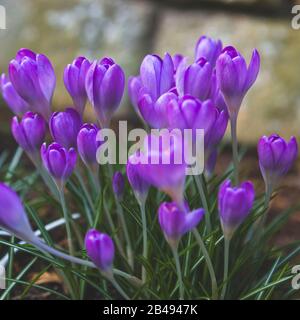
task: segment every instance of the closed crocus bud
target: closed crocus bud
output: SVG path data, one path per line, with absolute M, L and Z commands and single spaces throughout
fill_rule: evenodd
M 196 227 L 201 220 L 205 213 L 203 209 L 197 209 L 190 212 L 186 206 L 186 211 L 178 207 L 177 203 L 171 202 L 165 202 L 160 205 L 158 212 L 158 217 L 160 226 L 164 234 L 167 241 L 172 248 L 176 249 L 180 240 L 183 235 L 191 230 Z
M 46 134 L 46 123 L 42 116 L 39 115 L 32 112 L 27 112 L 22 118 L 20 122 L 16 116 L 12 119 L 11 126 L 11 130 L 14 137 L 17 142 L 21 147 L 24 150 L 30 155 L 34 156 L 38 153 L 43 142 Z
M 219 40 L 215 40 L 211 38 L 205 36 L 201 36 L 196 45 L 195 50 L 195 61 L 199 60 L 200 58 L 204 58 L 210 63 L 212 67 L 214 67 L 216 63 L 216 61 L 222 50 L 222 42 Z
M 258 143 L 258 153 L 260 169 L 264 179 L 266 185 L 269 189 L 270 192 L 281 177 L 286 174 L 293 164 L 297 157 L 298 153 L 298 149 L 297 142 L 295 137 L 291 137 L 289 142 L 286 141 L 277 134 L 273 134 L 268 137 L 266 136 L 261 137 Z
M 68 150 L 63 147 L 58 143 L 54 142 L 47 147 L 46 143 L 42 144 L 41 149 L 41 156 L 44 166 L 52 177 L 53 177 L 59 187 L 63 187 L 64 183 L 69 177 L 72 173 L 75 167 L 77 158 L 76 152 L 72 147 Z
M 107 273 L 111 273 L 112 266 L 114 258 L 115 250 L 113 241 L 106 233 L 101 233 L 94 229 L 90 229 L 87 233 L 85 237 L 85 246 L 87 253 L 90 258 L 98 268 L 102 271 Z
M 223 49 L 221 54 L 217 60 L 216 69 L 218 84 L 226 103 L 231 118 L 236 118 L 243 99 L 247 92 L 256 80 L 260 67 L 260 57 L 258 51 L 254 49 L 249 66 L 247 67 L 244 57 L 233 47 L 230 46 Z
M 46 121 L 49 119 L 51 114 L 51 102 L 56 83 L 55 73 L 50 61 L 44 54 L 37 54 L 28 49 L 20 49 L 17 54 L 15 59 L 12 60 L 9 65 L 9 77 L 16 91 L 30 106 L 31 110 L 42 115 Z
M 140 115 L 140 112 L 138 107 L 139 93 L 142 86 L 142 84 L 141 80 L 139 76 L 130 76 L 128 80 L 128 91 L 129 97 L 134 108 L 138 115 Z
M 82 160 L 87 166 L 91 165 L 95 165 L 97 162 L 96 156 L 98 147 L 99 147 L 101 142 L 97 141 L 97 136 L 99 129 L 95 124 L 93 124 L 85 123 L 80 129 L 77 136 L 77 149 L 80 156 Z
M 68 64 L 64 71 L 64 82 L 65 86 L 71 97 L 73 101 L 74 106 L 80 115 L 82 116 L 83 114 L 87 99 L 87 96 L 85 87 L 86 75 L 89 68 L 91 64 L 87 58 L 83 57 L 78 57 L 71 63 L 73 64 Z
M 251 181 L 243 182 L 240 186 L 232 187 L 230 180 L 224 181 L 219 190 L 218 197 L 218 205 L 220 218 L 223 231 L 224 235 L 227 239 L 231 239 L 232 235 L 239 226 L 245 219 L 249 214 L 252 208 L 255 196 L 255 193 L 253 185 Z
M 124 187 L 125 185 L 124 178 L 121 172 L 120 171 L 116 171 L 113 176 L 112 183 L 113 190 L 116 196 L 119 201 L 122 199 L 124 192 Z
M 139 150 L 137 152 L 129 157 L 128 160 L 126 167 L 126 171 L 128 180 L 132 188 L 137 199 L 140 203 L 141 204 L 145 202 L 147 197 L 148 192 L 150 187 L 149 183 L 148 183 L 144 180 L 142 176 L 140 176 L 138 168 L 136 164 L 138 160 L 137 160 L 140 155 L 140 154 Z
M 158 55 L 147 55 L 142 62 L 140 69 L 140 76 L 142 84 L 142 87 L 139 92 L 138 105 L 141 114 L 145 121 L 153 128 L 162 128 L 167 127 L 166 106 L 169 100 L 174 98 L 174 93 L 169 91 L 175 86 L 174 77 L 174 64 L 171 56 L 167 53 L 162 60 Z
M 200 58 L 198 61 L 189 66 L 184 69 L 181 65 L 176 74 L 176 84 L 179 96 L 190 95 L 201 100 L 201 101 L 205 100 L 209 98 L 212 82 L 213 69 L 209 62 L 204 58 Z
M 0 182 L 0 227 L 8 232 L 13 234 L 25 240 L 31 240 L 35 237 L 20 199 L 16 192 L 5 184 Z
M 0 84 L 3 98 L 8 106 L 15 115 L 22 116 L 25 112 L 29 111 L 29 106 L 25 100 L 21 98 L 19 94 L 18 94 L 6 75 L 4 74 L 1 75 Z
M 99 61 L 94 62 L 89 69 L 86 78 L 86 83 L 85 83 L 87 95 L 96 113 L 101 128 L 108 128 L 110 125 L 111 118 L 119 106 L 124 92 L 125 84 L 125 74 L 121 67 L 110 58 L 106 57 Z
M 77 135 L 82 125 L 82 119 L 79 113 L 75 109 L 71 108 L 67 108 L 64 112 L 54 112 L 51 117 L 49 123 L 50 132 L 54 140 L 60 144 L 65 148 L 76 147 L 77 143 Z

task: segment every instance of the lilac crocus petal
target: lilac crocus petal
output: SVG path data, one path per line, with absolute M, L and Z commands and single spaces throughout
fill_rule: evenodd
M 54 140 L 60 144 L 65 148 L 76 147 L 77 143 L 77 135 L 82 125 L 82 119 L 79 113 L 75 109 L 71 108 L 67 108 L 64 112 L 54 112 L 51 117 L 49 123 L 50 132 Z
M 0 227 L 8 232 L 13 234 L 25 240 L 31 240 L 35 237 L 22 203 L 19 197 L 15 191 L 4 183 L 0 183 Z
M 71 97 L 73 101 L 74 106 L 80 115 L 82 116 L 83 114 L 87 99 L 87 95 L 86 93 L 85 86 L 86 76 L 88 71 L 91 64 L 87 58 L 83 57 L 77 57 L 72 63 L 67 65 L 64 71 L 64 82 L 65 86 Z
M 219 190 L 218 197 L 218 203 L 219 213 L 223 230 L 224 236 L 230 239 L 235 231 L 239 226 L 245 219 L 249 214 L 252 208 L 255 196 L 254 188 L 252 182 L 248 181 L 243 183 L 239 186 L 232 188 L 230 180 L 225 180 L 221 186 Z
M 247 68 L 246 62 L 242 55 L 233 47 L 225 47 L 216 62 L 216 70 L 218 82 L 218 85 L 222 93 L 228 108 L 228 111 L 231 117 L 237 117 L 237 115 L 243 99 L 247 92 L 254 83 L 258 75 L 260 64 L 260 57 L 256 49 L 254 50 L 252 56 L 249 66 Z
M 259 164 L 266 186 L 272 189 L 278 182 L 282 176 L 286 174 L 289 170 L 295 161 L 297 157 L 298 153 L 298 149 L 297 142 L 295 137 L 291 137 L 289 142 L 286 141 L 277 134 L 273 134 L 268 137 L 266 136 L 261 137 L 258 143 L 258 150 Z
M 128 80 L 128 91 L 129 97 L 134 108 L 138 115 L 140 114 L 138 106 L 139 94 L 142 84 L 141 80 L 139 76 L 130 76 Z
M 201 58 L 205 58 L 211 65 L 213 67 L 215 66 L 217 58 L 221 54 L 222 48 L 222 42 L 219 40 L 215 40 L 211 38 L 205 36 L 201 36 L 196 45 L 195 50 L 195 61 L 199 60 Z
M 145 201 L 149 190 L 150 186 L 143 178 L 140 174 L 137 166 L 138 160 L 140 156 L 140 152 L 138 150 L 137 152 L 130 156 L 128 159 L 126 167 L 126 171 L 128 180 L 131 186 L 138 201 L 143 202 Z
M 16 116 L 12 119 L 11 126 L 11 130 L 14 137 L 18 144 L 27 152 L 32 155 L 36 154 L 39 150 L 44 140 L 46 133 L 46 123 L 44 119 L 40 115 L 31 112 L 27 112 L 22 118 L 20 122 Z
M 47 120 L 49 119 L 51 112 L 51 102 L 55 87 L 56 81 L 54 70 L 48 58 L 42 54 L 37 54 L 28 49 L 20 49 L 16 56 L 16 58 L 11 61 L 9 65 L 9 76 L 13 86 L 18 94 L 30 105 L 31 110 L 42 115 Z
M 119 201 L 122 199 L 124 192 L 125 183 L 124 178 L 121 172 L 120 171 L 116 171 L 113 176 L 112 183 L 113 190 L 116 196 Z
M 12 84 L 9 80 L 7 76 L 3 73 L 1 76 L 0 83 L 1 90 L 3 98 L 8 106 L 14 114 L 21 116 L 26 112 L 29 111 L 29 106 L 27 102 L 23 99 L 20 96 L 16 91 Z
M 198 209 L 191 212 L 186 211 L 178 207 L 178 205 L 174 202 L 165 202 L 160 205 L 158 212 L 158 218 L 160 226 L 164 234 L 166 239 L 170 245 L 172 247 L 176 248 L 180 240 L 183 235 L 191 230 L 196 227 L 201 220 L 204 214 L 204 209 Z
M 184 56 L 182 54 L 178 54 L 178 53 L 174 55 L 173 56 L 172 58 L 173 62 L 174 68 L 175 74 L 179 66 L 184 59 Z
M 97 160 L 96 158 L 97 150 L 100 145 L 100 141 L 97 141 L 97 135 L 99 131 L 99 129 L 96 125 L 85 123 L 80 129 L 77 136 L 77 149 L 80 156 L 83 162 L 87 165 L 92 165 L 96 164 Z
M 76 152 L 72 147 L 68 150 L 63 147 L 58 143 L 54 142 L 47 147 L 45 142 L 41 147 L 41 156 L 44 166 L 52 177 L 61 185 L 67 180 L 74 170 L 76 164 L 77 156 Z
M 110 272 L 111 270 L 114 258 L 115 252 L 114 244 L 112 239 L 106 233 L 101 233 L 94 229 L 90 229 L 87 233 L 85 237 L 85 246 L 87 253 L 90 258 L 98 268 L 102 271 L 106 272 Z
M 90 67 L 87 73 L 85 84 L 87 95 L 94 109 L 100 124 L 100 128 L 108 128 L 110 125 L 111 118 L 118 108 L 121 102 L 125 86 L 125 76 L 124 72 L 120 66 L 114 62 L 111 58 L 106 57 L 99 61 L 95 61 Z

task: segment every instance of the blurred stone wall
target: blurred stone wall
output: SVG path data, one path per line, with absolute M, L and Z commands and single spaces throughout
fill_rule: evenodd
M 277 132 L 285 136 L 293 134 L 299 137 L 300 109 L 300 30 L 293 30 L 291 26 L 292 15 L 291 8 L 298 0 L 135 0 L 51 0 L 8 0 L 2 1 L 7 9 L 7 30 L 0 30 L 1 49 L 0 54 L 0 70 L 6 72 L 8 63 L 19 47 L 28 47 L 48 55 L 54 63 L 58 81 L 54 101 L 55 108 L 62 108 L 72 102 L 66 93 L 61 79 L 64 66 L 78 55 L 85 55 L 92 59 L 108 55 L 114 57 L 126 70 L 127 75 L 136 74 L 143 55 L 155 52 L 161 54 L 168 50 L 170 53 L 181 52 L 193 57 L 194 45 L 200 35 L 204 34 L 221 39 L 225 45 L 230 44 L 235 46 L 249 59 L 253 48 L 257 48 L 261 54 L 262 66 L 258 81 L 249 93 L 241 110 L 239 125 L 239 136 L 241 141 L 254 144 L 260 135 Z M 118 117 L 133 117 L 128 100 L 124 99 L 123 111 Z

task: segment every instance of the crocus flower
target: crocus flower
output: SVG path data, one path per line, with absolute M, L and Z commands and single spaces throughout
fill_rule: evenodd
M 178 205 L 182 205 L 183 201 L 183 193 L 185 178 L 186 163 L 184 162 L 182 153 L 182 143 L 181 138 L 176 135 L 169 132 L 162 132 L 159 136 L 151 134 L 147 136 L 144 141 L 144 150 L 140 151 L 140 156 L 137 160 L 137 169 L 139 174 L 148 184 L 152 185 L 168 194 Z
M 140 155 L 139 151 L 137 151 L 137 152 L 130 156 L 127 163 L 126 168 L 127 177 L 130 184 L 138 201 L 141 203 L 145 202 L 150 186 L 143 178 L 144 177 L 140 176 L 138 168 L 136 164 L 137 160 Z
M 96 140 L 99 129 L 95 124 L 91 124 L 85 123 L 80 129 L 77 136 L 77 149 L 80 156 L 82 160 L 87 166 L 96 164 L 97 162 L 96 156 L 97 150 L 101 143 Z
M 138 106 L 141 114 L 145 121 L 151 126 L 155 128 L 163 128 L 167 126 L 166 115 L 166 105 L 168 101 L 174 97 L 174 92 L 169 92 L 174 86 L 174 66 L 172 58 L 169 54 L 165 54 L 163 59 L 156 55 L 147 55 L 142 62 L 140 69 L 140 78 L 142 83 L 142 87 L 139 91 Z
M 0 183 L 0 227 L 9 232 L 25 240 L 31 240 L 35 238 L 35 236 L 31 227 L 23 206 L 19 197 L 15 191 L 4 183 Z
M 204 215 L 204 209 L 197 209 L 188 213 L 189 210 L 186 206 L 187 212 L 180 208 L 179 208 L 177 204 L 173 202 L 163 202 L 160 206 L 158 210 L 158 217 L 160 226 L 164 234 L 166 239 L 170 246 L 176 249 L 180 240 L 183 235 L 191 230 L 196 227 L 201 220 Z
M 233 47 L 229 46 L 224 48 L 216 63 L 216 69 L 218 84 L 225 100 L 231 118 L 236 118 L 243 99 L 247 92 L 256 80 L 260 66 L 260 57 L 258 51 L 254 49 L 249 66 L 247 67 L 244 57 Z
M 8 106 L 15 115 L 22 116 L 25 112 L 29 111 L 29 106 L 27 102 L 23 99 L 20 96 L 16 91 L 12 84 L 9 80 L 7 76 L 4 74 L 1 75 L 0 84 L 3 98 Z
M 87 99 L 87 96 L 85 88 L 86 75 L 89 68 L 91 64 L 87 58 L 83 57 L 77 57 L 72 63 L 67 65 L 64 71 L 64 83 L 67 90 L 72 98 L 74 106 L 80 115 L 82 116 L 83 114 Z
M 9 77 L 13 86 L 18 94 L 30 105 L 31 110 L 42 115 L 47 121 L 50 117 L 51 113 L 50 106 L 51 108 L 51 100 L 55 89 L 56 79 L 54 71 L 50 61 L 44 54 L 37 54 L 28 49 L 20 49 L 14 59 L 9 64 Z
M 63 147 L 58 143 L 54 142 L 47 147 L 45 142 L 41 147 L 41 156 L 44 166 L 52 177 L 54 178 L 58 186 L 61 187 L 65 184 L 64 183 L 69 177 L 72 173 L 75 167 L 77 158 L 76 152 L 72 147 L 68 150 Z
M 124 187 L 125 185 L 124 178 L 121 172 L 120 171 L 116 171 L 113 176 L 112 183 L 113 190 L 118 200 L 121 200 L 123 196 L 124 192 Z
M 190 95 L 201 100 L 202 101 L 208 99 L 210 96 L 212 81 L 213 69 L 209 62 L 205 58 L 201 58 L 191 65 L 185 68 L 183 67 L 183 63 L 178 69 L 176 73 L 176 85 L 179 96 Z
M 71 108 L 67 108 L 64 112 L 54 112 L 51 117 L 49 123 L 50 132 L 54 140 L 60 144 L 65 148 L 76 147 L 77 143 L 77 135 L 82 125 L 82 119 L 79 113 L 75 109 Z
M 115 250 L 113 241 L 110 236 L 104 233 L 101 233 L 94 229 L 90 229 L 87 233 L 85 237 L 85 246 L 87 253 L 90 258 L 99 269 L 104 272 L 111 272 L 111 270 L 114 258 Z
M 224 235 L 228 239 L 230 239 L 235 231 L 239 226 L 245 219 L 249 214 L 252 208 L 255 196 L 255 193 L 253 185 L 251 181 L 243 182 L 240 186 L 232 187 L 230 180 L 225 180 L 221 186 L 219 190 L 218 197 L 218 206 L 221 223 Z
M 258 151 L 259 163 L 260 169 L 264 179 L 266 186 L 270 189 L 267 191 L 271 191 L 281 177 L 287 173 L 293 164 L 297 157 L 298 151 L 297 141 L 295 137 L 291 137 L 289 142 L 286 141 L 277 134 L 273 134 L 268 137 L 266 136 L 261 137 L 258 143 Z
M 17 142 L 21 147 L 24 150 L 30 155 L 34 156 L 37 152 L 38 153 L 43 142 L 46 134 L 46 123 L 42 116 L 39 115 L 32 112 L 27 112 L 22 118 L 20 123 L 16 115 L 12 120 L 11 125 L 11 130 L 14 137 Z
M 89 69 L 86 78 L 86 83 L 85 83 L 87 95 L 96 113 L 101 128 L 107 128 L 109 127 L 112 116 L 119 106 L 124 92 L 125 84 L 125 74 L 121 67 L 110 58 L 106 57 L 99 61 L 94 62 Z
M 222 42 L 219 40 L 215 40 L 206 36 L 201 36 L 198 41 L 195 48 L 195 61 L 197 61 L 201 58 L 205 58 L 211 65 L 213 67 L 215 66 L 217 58 L 221 54 L 222 48 Z

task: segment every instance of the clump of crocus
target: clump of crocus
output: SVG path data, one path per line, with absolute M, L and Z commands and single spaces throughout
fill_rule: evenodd
M 138 151 L 132 155 L 128 158 L 128 161 L 126 167 L 126 171 L 128 180 L 132 188 L 136 198 L 138 201 L 140 205 L 145 203 L 148 193 L 150 186 L 140 175 L 137 165 L 140 154 L 140 152 Z
M 85 246 L 87 253 L 90 258 L 99 269 L 103 272 L 111 276 L 112 270 L 112 266 L 114 258 L 115 253 L 115 249 L 113 241 L 109 235 L 102 233 L 94 229 L 90 229 L 87 233 L 85 237 Z
M 113 190 L 117 199 L 120 201 L 123 197 L 125 184 L 123 175 L 120 171 L 116 171 L 113 176 L 112 180 L 112 184 Z
M 218 206 L 221 223 L 224 235 L 225 238 L 230 240 L 235 231 L 239 226 L 245 219 L 249 214 L 252 208 L 255 196 L 255 193 L 253 185 L 251 181 L 243 182 L 240 186 L 232 187 L 230 180 L 225 180 L 221 186 L 218 195 Z
M 76 147 L 77 143 L 77 135 L 82 125 L 82 119 L 79 113 L 75 109 L 71 108 L 67 108 L 64 112 L 54 112 L 51 117 L 49 123 L 50 132 L 54 140 L 61 145 L 66 148 Z
M 124 92 L 125 84 L 125 74 L 121 67 L 110 58 L 106 57 L 101 60 L 94 62 L 89 69 L 86 76 L 86 83 L 85 83 L 87 95 L 95 111 L 101 128 L 109 128 L 112 116 L 119 106 Z
M 204 209 L 200 208 L 189 212 L 189 209 L 185 203 L 185 210 L 181 208 L 174 202 L 165 202 L 160 205 L 158 212 L 158 217 L 160 226 L 164 234 L 167 241 L 172 248 L 177 249 L 178 244 L 182 236 L 196 227 L 201 220 L 204 215 Z
M 60 190 L 63 188 L 64 184 L 69 177 L 72 173 L 74 169 L 76 164 L 77 156 L 76 152 L 72 147 L 68 150 L 59 144 L 55 142 L 47 146 L 45 142 L 41 147 L 41 156 L 44 166 L 55 181 Z
M 91 64 L 87 58 L 83 57 L 77 57 L 72 63 L 67 65 L 64 71 L 64 82 L 65 86 L 71 97 L 73 101 L 74 106 L 80 115 L 82 116 L 83 114 L 87 99 L 87 96 L 85 88 L 86 75 L 89 68 Z
M 20 122 L 16 116 L 12 119 L 11 126 L 11 130 L 14 137 L 17 142 L 23 150 L 25 150 L 30 157 L 36 159 L 41 146 L 44 140 L 46 133 L 46 123 L 42 116 L 39 115 L 32 112 L 27 112 L 22 118 Z
M 0 80 L 0 85 L 2 93 L 3 98 L 13 113 L 19 116 L 22 116 L 25 112 L 29 111 L 29 106 L 27 102 L 23 99 L 20 96 L 16 91 L 12 84 L 6 75 L 3 73 Z
M 264 179 L 268 196 L 270 196 L 273 188 L 277 184 L 281 177 L 287 173 L 293 164 L 297 157 L 298 153 L 298 149 L 297 142 L 295 137 L 291 137 L 289 142 L 286 141 L 277 134 L 273 134 L 268 137 L 266 136 L 261 137 L 258 143 L 257 150 L 258 150 L 259 164 L 262 175 Z
M 55 73 L 50 61 L 44 54 L 37 54 L 28 49 L 20 49 L 17 53 L 16 57 L 9 64 L 9 77 L 12 84 L 17 93 L 29 104 L 31 110 L 42 115 L 46 121 L 49 119 L 51 114 L 51 102 L 56 83 Z
M 215 66 L 217 58 L 218 58 L 221 53 L 222 49 L 222 42 L 219 40 L 215 40 L 206 36 L 201 36 L 198 41 L 195 48 L 195 61 L 197 61 L 201 58 L 205 58 L 211 65 L 213 67 Z

